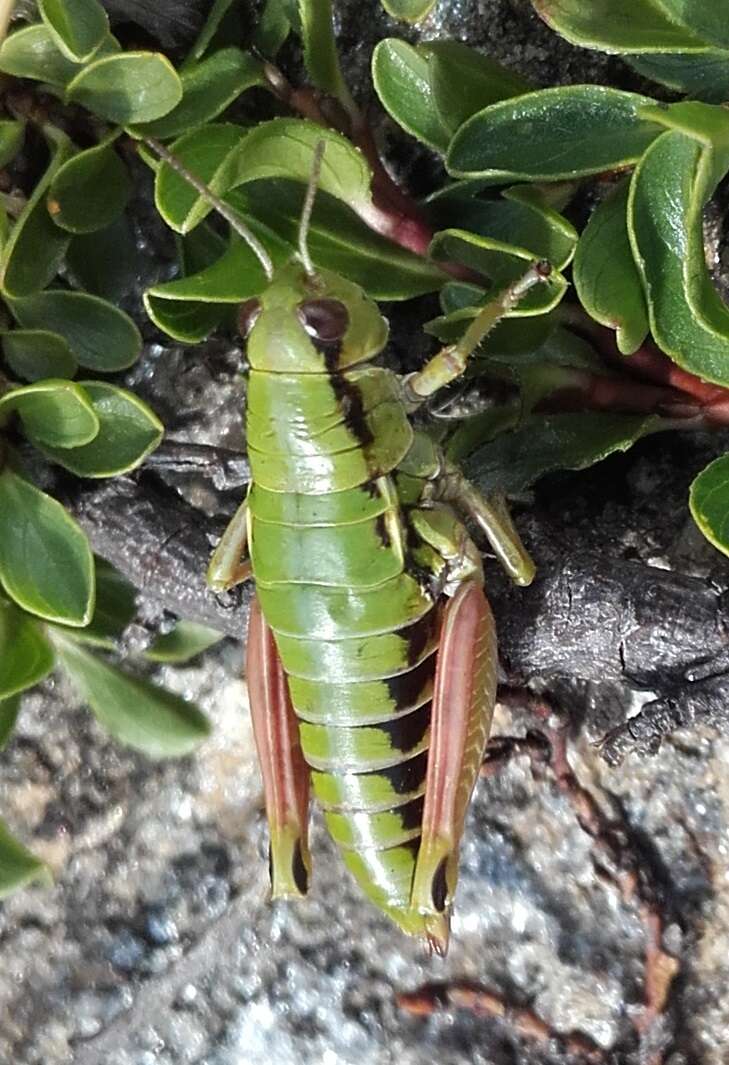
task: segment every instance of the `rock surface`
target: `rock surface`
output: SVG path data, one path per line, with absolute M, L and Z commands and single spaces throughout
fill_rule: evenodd
M 583 784 L 635 832 L 634 850 L 665 894 L 663 948 L 680 962 L 680 973 L 666 1016 L 655 1021 L 639 1058 L 634 1034 L 643 1012 L 647 920 L 634 899 L 623 900 L 596 867 L 594 847 L 549 771 L 534 775 L 525 754 L 480 784 L 469 818 L 450 952 L 443 962 L 398 934 L 359 897 L 316 819 L 313 838 L 315 881 L 305 904 L 271 906 L 267 900 L 266 835 L 238 647 L 229 640 L 188 668 L 158 670 L 159 680 L 199 701 L 213 719 L 215 733 L 194 758 L 155 764 L 111 742 L 58 677 L 26 698 L 18 729 L 0 764 L 0 805 L 10 824 L 56 872 L 53 888 L 33 887 L 0 905 L 0 1062 L 15 1065 L 486 1065 L 546 1065 L 581 1060 L 678 1065 L 723 1065 L 729 1043 L 729 741 L 700 728 L 675 735 L 655 758 L 631 758 L 618 771 L 606 767 L 584 734 L 575 735 L 569 756 Z M 635 77 L 617 60 L 570 48 L 539 23 L 526 0 L 442 0 L 420 32 L 460 36 L 542 83 L 591 80 L 635 88 Z M 208 368 L 189 353 L 150 347 L 137 379 L 157 401 L 176 387 L 174 408 L 194 411 L 210 399 Z M 402 31 L 371 3 L 341 5 L 340 26 L 351 82 L 365 85 L 372 40 Z M 485 989 L 534 1015 L 532 1026 L 454 1006 L 444 985 Z M 232 377 L 217 377 L 216 441 L 235 446 L 237 399 Z M 564 690 L 565 699 L 606 720 L 622 689 L 585 685 Z M 435 984 L 446 1007 L 425 1015 L 398 1005 L 398 996 Z M 496 731 L 521 733 L 530 723 L 501 708 Z M 393 138 L 393 164 L 416 178 L 413 157 Z M 194 419 L 177 437 L 205 441 L 212 423 Z M 578 1055 L 575 1035 L 584 1037 L 585 1054 Z

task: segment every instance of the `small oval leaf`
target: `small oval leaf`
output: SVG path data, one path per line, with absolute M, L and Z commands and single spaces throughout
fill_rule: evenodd
M 721 302 L 709 276 L 704 257 L 701 213 L 706 196 L 715 183 L 713 149 L 677 130 L 669 130 L 661 135 L 645 153 L 632 177 L 628 205 L 628 224 L 634 259 L 642 279 L 648 307 L 652 334 L 660 348 L 679 366 L 711 382 L 722 385 L 729 385 L 729 311 Z
M 97 0 L 38 0 L 39 13 L 61 52 L 72 62 L 86 62 L 96 51 L 109 34 L 109 23 L 105 10 Z
M 0 701 L 0 750 L 4 746 L 15 720 L 15 714 L 10 718 L 12 709 L 3 701 L 39 682 L 54 668 L 53 650 L 38 624 L 15 606 L 0 596 Z
M 178 664 L 184 663 L 200 654 L 223 639 L 223 634 L 207 626 L 181 619 L 170 632 L 157 637 L 145 653 L 145 657 L 154 662 Z
M 99 420 L 85 391 L 77 384 L 71 381 L 50 379 L 9 390 L 0 397 L 0 425 L 13 411 L 19 415 L 27 435 L 33 442 L 63 449 L 76 447 L 92 440 L 99 432 Z
M 425 18 L 435 5 L 435 0 L 382 0 L 382 5 L 391 16 L 399 20 L 411 23 L 415 23 Z
M 89 705 L 98 719 L 117 740 L 153 758 L 176 757 L 189 753 L 210 735 L 210 725 L 207 719 L 195 705 L 170 692 L 141 679 L 127 675 L 68 639 L 54 633 L 54 639 L 61 662 L 81 696 Z
M 49 378 L 71 378 L 75 375 L 78 364 L 66 341 L 60 335 L 44 330 L 32 330 L 16 329 L 1 335 L 4 359 L 14 374 L 28 381 L 37 381 Z
M 193 66 L 184 68 L 181 73 L 183 95 L 178 105 L 163 117 L 153 122 L 134 128 L 133 133 L 165 139 L 176 137 L 214 119 L 245 91 L 253 86 L 265 84 L 262 65 L 259 60 L 237 48 L 232 47 L 220 50 Z
M 534 257 L 546 259 L 558 270 L 563 270 L 573 257 L 577 242 L 577 232 L 568 221 L 544 203 L 537 190 L 530 186 L 515 186 L 504 191 L 499 199 L 484 200 L 472 197 L 450 197 L 436 201 L 433 206 L 438 228 L 458 227 L 488 238 L 527 249 Z
M 334 34 L 332 0 L 298 0 L 298 4 L 301 26 L 300 30 L 304 52 L 304 62 L 311 81 L 319 90 L 337 99 L 347 108 L 352 105 L 352 99 L 341 71 L 337 46 Z
M 382 104 L 394 120 L 407 132 L 438 152 L 445 153 L 450 139 L 450 133 L 441 119 L 431 84 L 429 63 L 425 54 L 406 42 L 396 39 L 384 39 L 375 47 L 372 58 L 372 74 L 374 86 Z
M 66 86 L 66 95 L 70 101 L 78 103 L 109 121 L 125 125 L 152 121 L 171 111 L 182 99 L 182 84 L 176 71 L 167 58 L 161 54 L 148 52 L 127 52 L 98 59 L 82 69 Z
M 68 59 L 59 49 L 50 31 L 42 24 L 35 24 L 18 30 L 5 39 L 0 48 L 0 71 L 13 76 L 38 80 L 54 85 L 63 86 L 79 72 L 81 65 Z
M 345 204 L 321 190 L 315 200 L 308 237 L 308 244 L 312 259 L 316 265 L 336 272 L 361 286 L 374 300 L 402 300 L 436 290 L 444 283 L 445 275 L 432 262 L 401 247 L 375 232 Z M 268 180 L 247 184 L 229 195 L 229 200 L 247 220 L 267 225 L 289 248 L 292 255 L 296 249 L 304 192 L 302 184 L 284 180 Z
M 599 85 L 577 85 L 541 90 L 491 105 L 473 116 L 457 131 L 448 151 L 447 166 L 451 175 L 463 177 L 489 176 L 509 180 L 561 180 L 620 168 L 636 161 L 660 131 L 659 127 L 638 117 L 639 108 L 652 102 L 645 97 Z
M 94 611 L 94 577 L 93 558 L 85 534 L 60 504 L 6 467 L 0 474 L 0 580 L 8 595 L 26 610 L 43 618 L 75 626 L 86 625 Z
M 132 292 L 142 271 L 143 251 L 137 247 L 128 216 L 122 215 L 110 226 L 91 234 L 79 234 L 72 238 L 67 254 L 66 261 L 75 283 L 86 291 L 118 305 L 121 300 Z
M 729 50 L 708 49 L 700 53 L 682 53 L 646 54 L 626 57 L 626 61 L 639 73 L 652 80 L 701 100 L 719 104 L 729 99 Z
M 578 470 L 586 468 L 616 451 L 625 451 L 643 436 L 660 428 L 661 419 L 651 416 L 590 412 L 546 415 L 531 415 L 512 431 L 502 433 L 472 454 L 463 464 L 465 475 L 487 494 L 494 491 L 517 494 L 523 491 L 546 473 L 562 469 Z
M 536 256 L 526 249 L 457 229 L 449 229 L 437 233 L 432 241 L 429 253 L 432 259 L 459 262 L 480 274 L 491 281 L 497 292 L 524 274 Z M 566 279 L 554 269 L 545 282 L 528 292 L 515 308 L 508 312 L 507 317 L 521 317 L 547 313 L 560 301 L 567 288 Z
M 29 329 L 47 329 L 61 336 L 66 342 L 80 365 L 102 372 L 110 372 L 128 368 L 138 357 L 141 350 L 141 336 L 134 322 L 122 311 L 105 300 L 85 293 L 62 290 L 50 290 L 19 300 L 8 301 L 13 314 L 22 327 Z
M 86 381 L 81 383 L 99 423 L 99 432 L 85 445 L 62 451 L 54 447 L 44 447 L 45 453 L 59 463 L 79 476 L 93 478 L 113 476 L 134 469 L 161 441 L 165 428 L 150 408 L 132 393 L 118 387 L 97 381 Z
M 666 9 L 666 0 L 610 0 L 609 6 L 584 0 L 531 0 L 535 10 L 547 24 L 572 43 L 611 52 L 650 52 L 699 51 L 707 45 L 699 37 L 670 17 Z
M 430 83 L 437 111 L 443 125 L 452 134 L 473 114 L 498 101 L 531 92 L 534 87 L 517 74 L 502 66 L 490 57 L 458 41 L 442 41 L 425 42 L 420 49 L 428 58 Z
M 729 455 L 723 455 L 708 465 L 695 479 L 690 488 L 689 503 L 692 515 L 701 531 L 714 546 L 725 554 L 729 555 Z
M 103 143 L 77 154 L 62 165 L 53 178 L 47 196 L 47 207 L 53 221 L 63 229 L 73 233 L 90 233 L 110 225 L 124 210 L 132 191 L 132 182 L 126 167 L 111 143 Z
M 51 143 L 52 159 L 45 173 L 36 185 L 30 198 L 14 225 L 0 257 L 0 281 L 4 295 L 13 298 L 23 297 L 42 289 L 55 277 L 67 249 L 69 240 L 68 235 L 54 225 L 46 209 L 45 197 L 53 177 L 72 152 L 71 142 L 58 130 Z
M 648 315 L 640 277 L 634 262 L 629 239 L 626 214 L 628 201 L 629 179 L 625 178 L 596 208 L 579 240 L 574 263 L 573 276 L 578 297 L 589 314 L 598 322 L 616 331 L 616 343 L 621 354 L 631 354 L 643 343 L 648 332 Z
M 729 48 L 729 22 L 725 5 L 712 0 L 660 0 L 661 7 L 671 19 L 711 44 L 724 48 Z

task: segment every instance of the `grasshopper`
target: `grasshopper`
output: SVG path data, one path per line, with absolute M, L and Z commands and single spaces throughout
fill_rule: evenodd
M 486 500 L 443 455 L 429 435 L 411 425 L 411 414 L 464 371 L 471 354 L 498 321 L 550 273 L 547 263 L 534 263 L 523 276 L 487 303 L 458 342 L 443 348 L 418 371 L 402 377 L 373 361 L 387 345 L 388 325 L 375 303 L 355 283 L 312 264 L 306 242 L 323 147 L 319 145 L 302 212 L 297 255 L 275 271 L 268 253 L 239 217 L 156 141 L 152 147 L 220 211 L 256 252 L 269 282 L 263 292 L 240 307 L 238 320 L 249 364 L 246 422 L 251 478 L 247 494 L 215 550 L 208 571 L 209 586 L 217 591 L 255 580 L 245 661 L 254 733 L 260 763 L 270 835 L 270 869 L 273 898 L 304 897 L 312 868 L 307 833 L 311 790 L 345 862 L 368 898 L 406 933 L 424 938 L 440 955 L 446 951 L 465 817 L 487 740 L 496 696 L 497 650 L 494 620 L 484 589 L 483 562 L 464 522 L 470 518 L 484 531 L 505 568 L 518 583 L 529 584 L 534 570 L 500 501 Z

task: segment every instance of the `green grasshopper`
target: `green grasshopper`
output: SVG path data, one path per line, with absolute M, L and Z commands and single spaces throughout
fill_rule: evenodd
M 508 572 L 518 583 L 528 584 L 534 572 L 503 507 L 482 497 L 445 458 L 428 435 L 412 427 L 409 415 L 464 371 L 468 359 L 488 332 L 531 288 L 549 275 L 549 264 L 537 263 L 484 307 L 459 342 L 442 349 L 420 370 L 403 378 L 373 362 L 386 345 L 388 326 L 377 306 L 356 284 L 312 264 L 306 242 L 323 146 L 319 147 L 301 218 L 298 254 L 276 272 L 265 249 L 237 216 L 155 141 L 152 146 L 223 214 L 256 252 L 269 281 L 263 293 L 240 306 L 239 325 L 249 360 L 247 428 L 251 481 L 248 493 L 213 554 L 208 573 L 209 587 L 218 591 L 255 578 L 246 660 L 253 728 L 261 767 L 269 830 L 273 898 L 305 896 L 312 867 L 307 835 L 309 796 L 312 787 L 333 840 L 366 895 L 406 933 L 423 937 L 440 955 L 446 952 L 464 820 L 487 740 L 496 695 L 497 659 L 495 624 L 484 590 L 481 557 L 463 522 L 469 516 L 483 529 Z

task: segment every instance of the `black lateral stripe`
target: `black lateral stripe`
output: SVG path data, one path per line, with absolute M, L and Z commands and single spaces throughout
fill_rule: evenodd
M 428 751 L 423 751 L 415 757 L 396 764 L 385 769 L 375 771 L 360 775 L 365 776 L 377 776 L 386 780 L 394 793 L 398 795 L 408 795 L 418 790 L 426 778 Z
M 382 683 L 387 686 L 389 696 L 395 710 L 403 710 L 417 702 L 428 684 L 432 681 L 435 671 L 435 663 L 436 655 L 434 653 L 424 659 L 412 669 L 394 676 L 383 679 Z
M 429 643 L 432 639 L 438 627 L 440 612 L 437 608 L 433 608 L 415 622 L 401 632 L 407 643 L 407 663 L 412 666 L 420 660 Z
M 344 373 L 329 372 L 329 382 L 342 412 L 344 423 L 353 437 L 362 448 L 369 447 L 374 441 L 374 437 L 367 422 L 361 392 L 355 383 Z
M 380 734 L 388 748 L 395 752 L 406 755 L 420 745 L 429 728 L 431 716 L 431 702 L 427 702 L 422 706 L 403 716 L 378 724 L 359 726 L 371 733 L 376 732 Z M 353 729 L 346 729 L 350 735 L 356 735 L 358 726 Z M 334 734 L 335 728 L 332 728 L 330 733 Z

